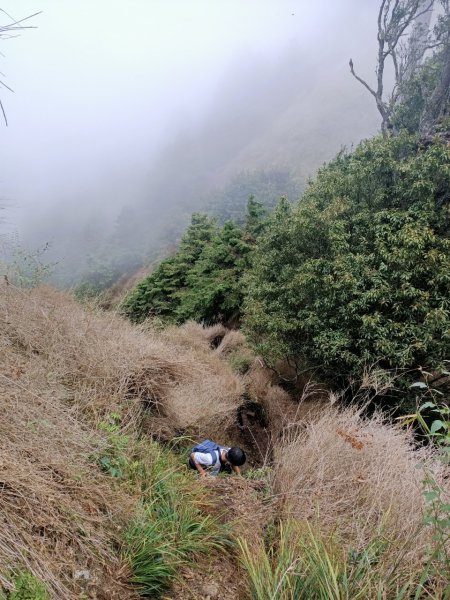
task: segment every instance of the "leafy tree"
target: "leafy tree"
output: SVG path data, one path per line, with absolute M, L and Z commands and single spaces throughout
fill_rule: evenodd
M 182 296 L 181 303 L 177 314 L 180 321 L 191 319 L 208 323 L 213 323 L 219 321 L 226 321 L 234 316 L 242 303 L 241 278 L 245 265 L 245 256 L 249 249 L 248 244 L 243 240 L 242 229 L 232 221 L 227 221 L 223 227 L 203 250 L 198 260 L 187 275 L 187 289 L 181 292 Z
M 377 138 L 364 143 L 351 155 L 341 154 L 321 171 L 298 205 L 292 210 L 284 201 L 272 215 L 254 253 L 253 266 L 246 279 L 245 324 L 250 340 L 270 363 L 287 358 L 298 365 L 320 367 L 331 376 L 345 378 L 362 373 L 365 366 L 376 364 L 383 368 L 409 369 L 440 364 L 448 356 L 450 348 L 450 197 L 448 185 L 450 169 L 450 150 L 440 142 L 421 149 L 412 137 L 403 134 L 393 138 Z
M 437 54 L 426 60 L 422 68 L 417 71 L 404 85 L 403 101 L 394 108 L 391 121 L 394 128 L 397 131 L 404 129 L 411 133 L 419 131 L 426 109 L 427 102 L 436 86 L 436 81 L 442 71 L 442 58 L 441 54 Z
M 255 200 L 254 196 L 250 196 L 247 203 L 247 209 L 244 228 L 245 234 L 245 239 L 248 241 L 254 242 L 264 228 L 265 224 L 266 209 L 263 204 Z

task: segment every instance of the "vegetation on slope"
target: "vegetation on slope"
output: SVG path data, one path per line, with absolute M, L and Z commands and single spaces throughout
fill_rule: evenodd
M 1 424 L 2 512 L 6 525 L 0 532 L 0 581 L 7 599 L 23 600 L 35 589 L 44 598 L 117 598 L 156 597 L 174 586 L 173 597 L 182 600 L 215 584 L 218 598 L 268 598 L 268 592 L 279 588 L 281 598 L 293 598 L 291 584 L 308 586 L 310 598 L 322 598 L 319 582 L 336 580 L 341 589 L 356 566 L 365 564 L 358 581 L 391 597 L 404 585 L 426 598 L 422 573 L 427 572 L 426 589 L 441 598 L 447 563 L 442 555 L 427 563 L 428 547 L 433 545 L 434 524 L 423 520 L 429 501 L 422 494 L 424 476 L 431 474 L 443 508 L 449 493 L 442 466 L 430 449 L 417 452 L 408 433 L 379 419 L 364 419 L 355 410 L 339 411 L 322 395 L 321 403 L 305 388 L 303 398 L 293 402 L 258 361 L 253 359 L 244 377 L 232 372 L 224 357 L 245 349 L 242 335 L 217 327 L 205 329 L 193 324 L 160 332 L 128 323 L 114 315 L 78 305 L 71 297 L 49 289 L 20 290 L 4 283 L 0 288 L 0 340 L 2 353 L 0 401 L 4 417 Z M 266 468 L 246 473 L 251 480 L 221 479 L 202 485 L 184 465 L 186 455 L 161 448 L 151 437 L 171 442 L 172 448 L 191 444 L 176 437 L 182 430 L 186 436 L 202 435 L 244 445 L 254 465 Z M 242 404 L 252 402 L 253 413 L 265 414 L 266 451 L 260 437 L 255 448 L 246 441 L 257 431 L 248 419 L 235 426 Z M 335 568 L 315 580 L 299 567 L 299 551 L 307 569 L 307 549 Z M 281 577 L 272 588 L 264 584 L 267 569 Z M 288 534 L 288 562 L 280 552 Z M 224 338 L 216 350 L 209 346 L 216 338 Z M 237 577 L 237 560 L 244 561 Z M 257 583 L 264 595 L 252 591 Z
M 450 152 L 448 144 L 449 72 L 449 2 L 431 2 L 425 7 L 415 0 L 394 1 L 381 2 L 378 21 L 377 89 L 373 89 L 355 73 L 352 59 L 349 70 L 374 96 L 383 119 L 383 135 L 361 143 L 353 153 L 342 152 L 321 170 L 294 208 L 283 199 L 261 229 L 254 244 L 238 243 L 238 229 L 231 222 L 209 233 L 196 253 L 191 252 L 184 238 L 178 253 L 166 261 L 130 295 L 124 307 L 135 321 L 156 316 L 178 323 L 191 319 L 208 323 L 225 322 L 236 315 L 235 324 L 243 319 L 244 329 L 255 350 L 273 367 L 284 361 L 298 372 L 312 369 L 345 384 L 354 377 L 361 379 L 367 368 L 408 371 L 441 367 L 450 350 L 449 213 Z M 433 7 L 437 10 L 433 32 L 417 19 Z M 390 86 L 384 81 L 387 63 L 392 60 L 395 76 Z M 230 197 L 230 215 L 235 201 Z
M 238 319 L 243 299 L 242 277 L 249 265 L 249 255 L 257 237 L 262 230 L 264 209 L 261 204 L 250 198 L 247 203 L 247 215 L 244 225 L 240 226 L 228 220 L 221 228 L 208 215 L 194 214 L 190 225 L 183 237 L 178 250 L 174 255 L 161 262 L 152 274 L 139 283 L 123 304 L 125 313 L 135 321 L 141 321 L 150 316 L 156 316 L 167 322 L 181 323 L 191 319 L 208 324 Z
M 448 371 L 442 368 L 449 354 L 449 210 L 450 152 L 443 139 L 421 141 L 406 132 L 391 138 L 386 135 L 361 144 L 353 154 L 342 153 L 321 171 L 295 208 L 283 199 L 267 221 L 260 204 L 250 199 L 245 224 L 226 221 L 222 227 L 205 215 L 195 214 L 177 253 L 168 259 L 127 298 L 125 310 L 137 326 L 50 289 L 18 289 L 6 277 L 0 288 L 0 404 L 3 416 L 0 426 L 0 495 L 3 526 L 0 532 L 0 598 L 10 600 L 71 598 L 126 599 L 170 595 L 175 599 L 210 596 L 225 600 L 323 600 L 348 598 L 449 599 L 450 527 Z M 184 464 L 192 438 L 209 437 L 247 449 L 249 462 L 244 481 L 220 478 L 200 483 Z M 372 365 L 387 370 L 419 371 L 421 378 L 410 387 L 416 394 L 416 412 L 395 423 L 376 413 L 368 417 L 361 408 L 391 384 L 367 369 Z M 291 398 L 253 351 L 257 350 L 271 367 L 284 359 L 298 371 L 311 368 L 344 381 L 356 376 L 363 382 L 350 407 L 342 408 L 338 396 L 300 378 Z M 428 110 L 426 97 L 446 67 L 447 44 L 409 83 L 408 97 L 392 116 L 393 122 L 414 132 L 421 123 L 414 116 L 420 106 Z M 243 306 L 251 351 L 242 332 L 228 331 L 218 322 L 240 322 Z M 427 443 L 419 448 L 411 430 L 401 426 L 415 421 L 421 424 Z M 205 328 L 188 319 L 216 325 Z M 447 97 L 441 94 L 440 115 Z M 185 325 L 160 328 L 160 323 Z
M 0 344 L 2 359 L 0 370 L 0 402 L 4 416 L 1 427 L 1 509 L 5 524 L 0 533 L 0 584 L 14 599 L 13 586 L 32 587 L 26 572 L 44 583 L 50 598 L 79 598 L 79 594 L 106 599 L 137 597 L 137 593 L 129 584 L 139 542 L 145 542 L 149 528 L 157 526 L 172 554 L 178 553 L 178 562 L 201 548 L 201 540 L 194 544 L 196 534 L 210 542 L 218 538 L 218 528 L 195 500 L 198 496 L 193 480 L 178 472 L 185 469 L 181 462 L 175 470 L 173 459 L 149 441 L 147 435 L 171 435 L 183 416 L 164 417 L 178 396 L 174 382 L 189 381 L 193 395 L 203 376 L 189 349 L 137 329 L 111 315 L 101 315 L 94 309 L 84 310 L 71 298 L 50 289 L 19 290 L 5 281 L 0 288 Z M 220 388 L 227 388 L 224 396 L 232 397 L 226 367 L 221 366 L 224 378 L 210 365 L 211 391 L 217 385 L 216 397 L 221 398 Z M 185 527 L 185 535 L 173 527 L 175 522 Z M 163 510 L 170 521 L 165 522 L 157 510 Z M 171 582 L 175 571 L 172 566 L 167 577 Z
M 341 382 L 356 376 L 361 378 L 367 368 L 376 365 L 381 369 L 410 370 L 439 367 L 449 354 L 449 284 L 448 267 L 450 260 L 448 183 L 450 179 L 450 155 L 448 146 L 443 142 L 421 145 L 414 136 L 405 133 L 391 138 L 378 137 L 363 143 L 352 153 L 343 153 L 323 168 L 295 208 L 283 199 L 268 219 L 263 220 L 260 204 L 249 200 L 247 221 L 243 229 L 228 221 L 221 229 L 205 215 L 195 215 L 177 253 L 166 260 L 128 296 L 124 304 L 125 312 L 136 322 L 155 315 L 165 322 L 179 323 L 192 319 L 206 323 L 239 321 L 244 311 L 244 328 L 253 347 L 272 366 L 286 360 L 298 370 L 314 368 Z
M 361 376 L 366 366 L 375 365 L 387 369 L 413 369 L 441 365 L 450 352 L 450 323 L 449 266 L 450 262 L 449 213 L 450 150 L 446 144 L 439 141 L 426 147 L 419 146 L 413 137 L 401 135 L 386 139 L 380 137 L 363 143 L 354 153 L 340 155 L 322 170 L 293 210 L 283 201 L 271 217 L 258 243 L 247 279 L 245 306 L 245 327 L 250 339 L 258 350 L 271 362 L 287 357 L 298 364 L 318 367 L 333 376 L 347 378 L 351 375 Z

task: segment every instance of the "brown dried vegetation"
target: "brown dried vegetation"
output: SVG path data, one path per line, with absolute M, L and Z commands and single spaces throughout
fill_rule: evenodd
M 339 409 L 330 404 L 322 413 L 306 421 L 302 430 L 294 435 L 287 435 L 276 449 L 274 488 L 283 500 L 283 515 L 313 521 L 325 535 L 335 533 L 348 549 L 363 550 L 376 535 L 389 543 L 383 558 L 386 564 L 396 565 L 404 573 L 420 570 L 432 533 L 423 526 L 424 499 L 423 494 L 423 482 L 426 470 L 432 473 L 443 489 L 450 493 L 449 481 L 445 479 L 444 465 L 436 461 L 430 448 L 417 449 L 413 443 L 411 432 L 389 423 L 378 416 L 364 418 L 356 408 Z
M 423 470 L 415 468 L 424 463 L 446 489 L 442 468 L 434 463 L 430 450 L 415 450 L 410 433 L 383 421 L 380 417 L 365 419 L 354 409 L 337 410 L 318 386 L 306 381 L 293 397 L 277 385 L 275 377 L 255 355 L 245 376 L 233 372 L 225 357 L 235 351 L 249 352 L 242 334 L 217 326 L 205 328 L 193 323 L 159 332 L 149 324 L 134 326 L 114 314 L 79 305 L 71 296 L 49 288 L 23 290 L 4 284 L 0 286 L 0 509 L 0 585 L 8 586 L 8 568 L 20 564 L 46 583 L 52 598 L 78 598 L 81 593 L 98 600 L 135 598 L 136 594 L 127 584 L 127 567 L 118 559 L 123 529 L 135 513 L 139 490 L 124 489 L 98 469 L 95 458 L 107 442 L 97 426 L 115 412 L 120 415 L 123 431 L 132 439 L 145 434 L 164 441 L 180 435 L 216 439 L 231 445 L 242 445 L 248 453 L 250 466 L 273 465 L 273 481 L 278 517 L 313 521 L 325 535 L 334 531 L 348 548 L 362 549 L 377 534 L 391 543 L 382 561 L 394 564 L 399 560 L 404 571 L 420 568 L 429 538 L 423 527 Z M 257 483 L 219 479 L 206 486 L 216 506 L 237 517 L 237 533 L 256 547 L 262 541 L 265 524 L 273 518 L 274 503 L 267 505 L 259 500 Z M 176 599 L 189 598 L 217 585 L 219 579 L 201 578 L 202 589 L 189 580 L 198 581 L 186 570 L 186 581 L 174 591 Z M 243 590 L 233 584 L 233 557 L 228 557 L 220 581 L 236 599 Z M 214 571 L 223 564 L 223 557 L 212 558 Z M 89 578 L 78 577 L 77 572 L 89 572 Z
M 118 413 L 125 432 L 132 437 L 144 431 L 153 436 L 171 437 L 178 431 L 203 421 L 205 435 L 219 434 L 220 422 L 232 419 L 242 391 L 241 381 L 210 349 L 210 333 L 197 326 L 161 334 L 144 327 L 138 328 L 112 314 L 81 306 L 68 295 L 49 288 L 22 290 L 6 284 L 0 285 L 0 403 L 2 410 L 0 425 L 0 506 L 2 525 L 0 532 L 0 583 L 8 587 L 7 569 L 21 564 L 46 583 L 53 598 L 74 598 L 84 591 L 91 598 L 130 598 L 136 596 L 124 583 L 127 573 L 117 557 L 122 528 L 133 515 L 138 498 L 122 491 L 95 465 L 95 455 L 106 442 L 98 431 L 98 424 L 113 413 Z M 77 570 L 90 572 L 87 580 L 77 577 Z M 209 432 L 207 423 L 215 423 Z

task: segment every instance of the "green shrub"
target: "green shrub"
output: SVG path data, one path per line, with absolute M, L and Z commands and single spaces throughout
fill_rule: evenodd
M 416 401 L 418 408 L 416 413 L 402 418 L 405 425 L 416 421 L 430 443 L 434 445 L 439 458 L 447 469 L 450 462 L 450 406 L 445 401 L 445 393 L 448 389 L 448 378 L 450 374 L 448 370 L 432 373 L 423 373 L 425 380 L 414 382 L 411 386 L 416 392 Z M 448 500 L 448 493 L 438 482 L 431 472 L 426 472 L 423 484 L 425 488 L 423 492 L 426 505 L 424 513 L 424 524 L 433 531 L 432 540 L 427 551 L 427 563 L 423 573 L 422 582 L 435 580 L 438 586 L 442 581 L 442 576 L 450 572 L 450 557 L 449 553 L 450 531 L 450 504 Z M 438 386 L 434 385 L 437 381 Z
M 204 513 L 202 509 L 207 505 L 198 482 L 194 482 L 180 458 L 156 443 L 147 439 L 138 439 L 122 434 L 121 416 L 117 413 L 112 413 L 107 420 L 100 423 L 100 429 L 107 433 L 107 446 L 101 448 L 94 461 L 110 476 L 121 479 L 121 484 L 138 494 L 141 500 L 137 516 L 129 525 L 124 534 L 123 554 L 132 569 L 131 581 L 136 584 L 141 595 L 156 598 L 169 588 L 179 575 L 180 567 L 189 563 L 195 555 L 209 553 L 212 549 L 221 550 L 229 541 L 227 529 L 211 516 Z
M 239 351 L 233 351 L 228 355 L 227 359 L 232 369 L 236 372 L 243 375 L 249 370 L 252 361 L 251 357 L 246 355 Z
M 100 423 L 99 428 L 107 434 L 108 445 L 102 448 L 96 459 L 97 463 L 103 471 L 113 477 L 120 478 L 124 477 L 129 466 L 129 458 L 128 453 L 130 442 L 129 437 L 121 433 L 121 416 L 116 413 L 112 413 L 107 420 Z
M 283 201 L 271 216 L 264 232 L 258 241 L 251 269 L 248 273 L 244 323 L 250 342 L 271 365 L 286 358 L 293 364 L 320 369 L 329 376 L 344 379 L 362 376 L 365 367 L 375 365 L 382 369 L 413 369 L 431 364 L 439 366 L 450 351 L 450 273 L 448 267 L 450 257 L 449 194 L 450 149 L 439 142 L 422 149 L 412 136 L 403 135 L 393 138 L 376 138 L 363 143 L 350 155 L 341 154 L 321 171 L 294 209 Z
M 249 265 L 249 256 L 255 240 L 264 226 L 262 205 L 250 197 L 247 204 L 247 216 L 245 225 L 241 226 L 229 220 L 222 227 L 218 227 L 215 221 L 206 215 L 194 214 L 190 226 L 184 234 L 178 250 L 175 254 L 162 262 L 149 277 L 140 282 L 124 301 L 122 308 L 125 314 L 134 321 L 141 321 L 148 317 L 158 317 L 166 322 L 181 323 L 190 319 L 210 324 L 238 318 L 243 300 L 242 276 Z
M 203 249 L 217 233 L 217 226 L 214 220 L 205 215 L 196 213 L 192 215 L 191 224 L 183 236 L 177 253 L 161 262 L 151 275 L 140 282 L 127 297 L 122 306 L 123 311 L 132 321 L 142 321 L 151 316 L 156 316 L 171 322 L 178 322 L 177 312 L 180 307 L 183 291 L 187 284 L 187 277 L 190 271 L 199 258 Z
M 5 274 L 9 282 L 19 287 L 26 288 L 32 288 L 43 284 L 52 274 L 56 265 L 51 263 L 44 262 L 43 258 L 49 249 L 48 243 L 32 252 L 27 251 L 15 242 L 7 243 L 0 245 L 0 268 Z
M 273 474 L 273 468 L 269 466 L 265 466 L 257 468 L 250 468 L 245 470 L 244 475 L 245 479 L 270 482 Z

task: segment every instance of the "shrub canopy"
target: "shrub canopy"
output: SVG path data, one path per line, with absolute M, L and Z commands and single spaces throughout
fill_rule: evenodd
M 269 362 L 287 358 L 321 368 L 335 376 L 361 375 L 365 366 L 377 364 L 381 368 L 414 368 L 430 365 L 436 366 L 449 356 L 450 344 L 450 201 L 450 152 L 447 145 L 437 142 L 423 148 L 407 133 L 391 138 L 377 138 L 364 142 L 351 154 L 343 153 L 322 169 L 295 209 L 282 201 L 271 216 L 254 254 L 253 266 L 246 279 L 245 327 L 250 340 Z

